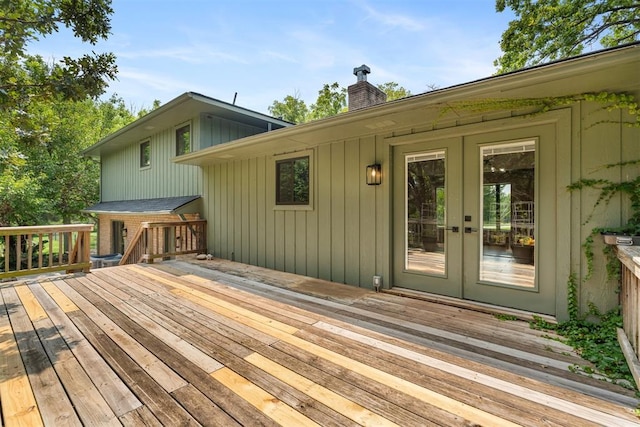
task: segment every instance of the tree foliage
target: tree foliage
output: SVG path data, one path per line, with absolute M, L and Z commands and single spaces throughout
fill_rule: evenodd
M 393 82 L 388 82 L 381 84 L 377 85 L 378 88 L 384 92 L 387 96 L 387 101 L 390 101 L 407 97 L 411 96 L 411 92 L 398 84 L 399 83 Z
M 640 3 L 636 0 L 540 0 L 536 1 L 510 0 L 496 0 L 496 9 L 499 13 L 511 8 L 517 19 L 510 22 L 501 39 L 502 56 L 494 62 L 501 73 L 515 70 L 554 60 L 581 54 L 584 48 L 599 43 L 604 47 L 612 47 L 638 40 L 640 36 Z
M 58 99 L 80 100 L 90 97 L 96 97 L 104 93 L 109 80 L 113 80 L 116 74 L 115 57 L 112 53 L 86 54 L 78 58 L 64 57 L 54 64 L 45 64 L 41 58 L 27 53 L 29 44 L 58 31 L 61 25 L 73 31 L 74 36 L 94 46 L 101 39 L 106 39 L 110 31 L 111 0 L 0 0 L 0 108 L 7 109 L 21 107 L 35 98 L 42 99 Z
M 324 84 L 322 89 L 318 91 L 318 96 L 315 103 L 313 103 L 309 109 L 296 90 L 295 95 L 288 95 L 281 101 L 273 101 L 272 105 L 268 107 L 268 111 L 272 115 L 296 124 L 332 116 L 340 113 L 346 111 L 347 99 L 347 89 L 343 88 L 336 82 L 329 84 Z M 394 82 L 388 82 L 377 86 L 387 94 L 387 101 L 403 98 L 411 95 L 411 92 Z
M 282 102 L 278 101 L 274 101 L 268 109 L 269 113 L 274 116 L 293 123 L 302 123 L 306 121 L 309 113 L 309 109 L 305 103 L 300 97 L 298 91 L 293 95 L 287 95 Z
M 136 119 L 135 115 L 126 108 L 123 100 L 115 95 L 106 101 L 96 101 L 89 99 L 78 101 L 30 102 L 29 111 L 20 114 L 29 116 L 26 128 L 13 128 L 11 124 L 16 122 L 14 111 L 0 110 L 0 226 L 32 225 L 59 222 L 67 223 L 82 218 L 81 210 L 97 201 L 99 193 L 99 164 L 81 154 L 83 150 L 102 138 Z
M 347 90 L 343 88 L 336 82 L 329 84 L 324 84 L 323 88 L 318 93 L 318 97 L 315 103 L 311 105 L 310 114 L 310 119 L 313 120 L 319 119 L 336 115 L 342 111 L 346 107 L 347 97 Z

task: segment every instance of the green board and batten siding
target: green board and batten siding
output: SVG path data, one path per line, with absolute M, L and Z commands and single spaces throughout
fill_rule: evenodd
M 118 151 L 103 155 L 101 159 L 101 166 L 102 170 L 101 201 L 106 202 L 111 201 L 144 199 L 190 195 L 200 195 L 202 190 L 202 170 L 195 166 L 177 164 L 171 161 L 176 155 L 175 127 L 170 127 L 152 135 L 150 138 L 141 140 L 131 144 Z M 151 166 L 144 168 L 140 167 L 140 143 L 149 139 L 151 150 Z M 191 121 L 192 143 L 199 140 L 198 126 L 193 125 L 197 120 Z
M 108 180 L 108 185 L 102 185 L 102 201 L 131 200 L 202 194 L 202 170 L 197 166 L 175 164 L 172 160 L 176 153 L 175 129 L 187 123 L 191 123 L 191 142 L 193 151 L 263 132 L 260 128 L 216 117 L 212 117 L 205 114 L 190 121 L 181 123 L 175 123 L 170 127 L 161 130 L 149 137 L 134 142 L 120 150 L 102 156 L 102 181 Z M 140 142 L 150 140 L 151 154 L 151 167 L 140 168 Z
M 272 155 L 206 166 L 204 195 L 210 236 L 210 251 L 217 256 L 251 264 L 354 285 L 371 286 L 373 274 L 382 274 L 386 264 L 383 260 L 381 246 L 386 244 L 381 231 L 385 229 L 382 216 L 377 213 L 382 202 L 384 188 L 366 185 L 364 173 L 366 165 L 383 160 L 382 143 L 373 136 L 321 145 L 312 150 L 312 172 L 313 200 L 310 209 L 284 209 L 275 207 L 275 161 Z
M 310 210 L 288 210 L 275 208 L 275 156 L 254 157 L 203 166 L 205 208 L 204 213 L 209 225 L 210 252 L 216 256 L 265 267 L 363 287 L 372 288 L 372 275 L 381 274 L 386 285 L 393 285 L 391 254 L 393 247 L 391 200 L 391 149 L 393 144 L 388 131 L 381 134 L 330 142 L 321 140 L 311 150 L 313 161 L 313 204 Z M 555 161 L 541 166 L 541 174 L 550 166 L 557 172 L 556 187 L 540 190 L 556 192 L 555 217 L 558 226 L 556 268 L 557 304 L 556 314 L 560 319 L 566 316 L 566 282 L 570 271 L 577 272 L 579 281 L 587 271 L 581 244 L 595 225 L 615 225 L 623 221 L 627 206 L 617 197 L 612 200 L 607 210 L 597 210 L 592 223 L 584 224 L 598 195 L 594 192 L 568 193 L 566 185 L 583 177 L 607 177 L 612 179 L 638 173 L 638 167 L 602 170 L 604 164 L 640 158 L 640 143 L 637 129 L 629 128 L 621 123 L 633 119 L 619 111 L 608 111 L 596 102 L 580 102 L 550 113 L 532 118 L 511 116 L 509 112 L 465 119 L 464 123 L 442 121 L 438 129 L 416 128 L 398 139 L 416 140 L 440 137 L 494 134 L 497 141 L 509 139 L 513 129 L 529 126 L 533 123 L 556 123 Z M 588 302 L 595 302 L 604 309 L 616 306 L 615 282 L 606 282 L 602 257 L 595 257 L 596 273 L 593 278 L 580 286 L 580 301 L 584 311 Z M 383 186 L 367 186 L 364 177 L 366 165 L 379 161 L 383 166 Z M 601 245 L 596 241 L 596 252 Z
M 201 144 L 200 149 L 243 138 L 249 136 L 264 132 L 264 129 L 257 127 L 205 114 L 201 116 L 200 124 L 201 138 Z

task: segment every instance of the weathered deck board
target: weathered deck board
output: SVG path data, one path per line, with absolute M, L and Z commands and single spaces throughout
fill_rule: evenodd
M 562 347 L 544 339 L 523 322 L 503 322 L 487 314 L 361 290 L 287 274 L 228 264 L 217 270 L 204 269 L 194 263 L 172 262 L 147 266 L 140 265 L 100 269 L 88 275 L 76 275 L 38 283 L 2 286 L 0 384 L 3 425 L 59 425 L 69 411 L 75 423 L 89 425 L 112 423 L 127 425 L 311 425 L 334 426 L 377 425 L 532 425 L 640 425 L 632 410 L 638 401 L 620 387 L 608 386 L 597 392 L 592 380 L 569 372 L 565 367 L 577 360 L 575 356 L 562 354 Z M 54 409 L 52 390 L 59 390 L 63 404 Z M 41 376 L 46 371 L 46 387 Z
M 211 292 L 207 293 L 210 294 L 211 294 Z M 532 421 L 530 418 L 529 421 Z M 544 412 L 543 410 L 542 412 Z M 202 292 L 202 291 L 201 290 L 201 292 Z M 203 293 L 204 293 L 204 292 L 203 291 Z
M 43 422 L 31 387 L 27 375 L 15 337 L 9 320 L 8 311 L 13 311 L 16 307 L 8 302 L 0 295 L 0 299 L 3 299 L 3 306 L 0 312 L 0 334 L 2 338 L 0 345 L 0 400 L 2 407 L 3 424 L 19 426 L 41 426 Z
M 122 416 L 139 408 L 143 405 L 132 392 L 109 367 L 103 358 L 87 340 L 73 323 L 40 284 L 33 284 L 28 286 L 36 296 L 51 319 L 66 345 L 70 343 L 71 351 L 97 387 L 116 415 Z
M 25 306 L 26 311 L 54 369 L 63 384 L 66 384 L 66 391 L 79 417 L 84 424 L 119 425 L 117 417 L 73 354 L 65 341 L 59 334 L 57 329 L 31 291 L 24 286 L 16 287 L 18 295 L 23 303 L 28 302 Z
M 366 300 L 383 301 L 379 306 L 374 303 L 365 303 L 361 297 L 346 306 L 341 302 L 325 301 L 287 289 L 277 288 L 235 274 L 240 274 L 249 276 L 266 275 L 265 282 L 273 282 L 275 277 L 280 279 L 285 273 L 271 271 L 221 260 L 212 264 L 225 270 L 231 270 L 234 275 L 216 270 L 205 272 L 194 266 L 183 267 L 190 272 L 199 272 L 202 276 L 245 289 L 249 289 L 260 295 L 281 301 L 286 301 L 309 310 L 339 319 L 351 324 L 359 324 L 376 331 L 448 353 L 532 378 L 631 406 L 637 401 L 632 392 L 594 378 L 578 377 L 567 369 L 570 364 L 586 364 L 576 355 L 569 357 L 562 353 L 567 347 L 552 340 L 543 339 L 540 331 L 531 330 L 526 322 L 510 322 L 500 321 L 491 315 L 414 299 L 410 299 L 383 294 L 370 293 Z M 449 327 L 449 319 L 461 321 L 471 325 L 479 324 L 502 329 L 506 325 L 529 334 L 536 342 L 537 348 L 552 348 L 544 354 L 531 353 L 513 348 L 519 346 L 519 337 L 506 336 L 500 345 L 484 341 L 471 331 L 461 334 L 452 332 Z M 424 311 L 438 310 L 440 315 L 433 321 L 425 321 L 410 311 L 410 307 Z M 406 310 L 412 316 L 387 314 L 384 309 L 389 305 L 402 305 L 406 302 Z M 282 283 L 289 283 L 293 290 L 299 288 L 288 276 Z M 366 304 L 367 309 L 357 307 L 361 304 Z
M 46 425 L 81 425 L 81 421 L 72 406 L 71 402 L 62 385 L 57 379 L 56 373 L 41 343 L 15 290 L 10 288 L 3 288 L 1 292 L 6 304 L 14 307 L 9 312 L 9 318 L 18 347 L 39 409 L 43 420 Z

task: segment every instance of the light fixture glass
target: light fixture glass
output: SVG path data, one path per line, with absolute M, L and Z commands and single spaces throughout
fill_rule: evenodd
M 366 171 L 366 181 L 367 185 L 381 185 L 381 164 L 373 164 L 367 166 Z

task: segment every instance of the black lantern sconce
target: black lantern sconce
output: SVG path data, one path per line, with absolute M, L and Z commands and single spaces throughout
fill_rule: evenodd
M 381 164 L 373 164 L 367 166 L 366 171 L 366 181 L 367 185 L 381 185 Z
M 128 233 L 128 232 L 127 228 L 123 228 L 122 231 L 122 238 L 126 238 Z

